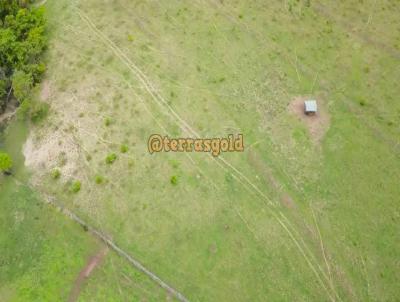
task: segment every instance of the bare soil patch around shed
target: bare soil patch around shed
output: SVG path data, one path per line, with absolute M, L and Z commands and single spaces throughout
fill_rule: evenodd
M 310 115 L 306 115 L 304 111 L 304 101 L 311 98 L 304 96 L 298 96 L 291 101 L 288 106 L 289 111 L 300 119 L 306 126 L 308 130 L 310 136 L 313 142 L 318 143 L 322 140 L 325 134 L 329 128 L 330 123 L 330 119 L 328 111 L 323 101 L 317 98 L 317 103 L 318 109 L 316 114 Z

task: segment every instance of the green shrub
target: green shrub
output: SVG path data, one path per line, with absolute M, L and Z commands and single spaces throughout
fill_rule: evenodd
M 95 178 L 96 185 L 97 184 L 102 184 L 104 182 L 104 178 L 100 175 L 97 175 Z
M 0 172 L 7 172 L 11 169 L 13 164 L 12 161 L 11 157 L 6 153 L 0 152 Z
M 17 116 L 18 114 L 18 118 L 23 120 L 27 119 L 31 111 L 31 106 L 32 108 L 31 101 L 27 99 L 26 99 L 22 101 L 18 109 Z
M 112 123 L 112 119 L 110 118 L 106 118 L 104 121 L 105 126 L 107 127 L 111 125 Z
M 59 169 L 54 169 L 51 174 L 51 177 L 56 180 L 57 179 L 59 179 L 61 175 L 61 173 Z
M 30 113 L 31 119 L 31 120 L 33 123 L 37 123 L 41 121 L 47 116 L 49 109 L 49 105 L 46 103 L 38 102 L 40 103 L 34 103 L 34 104 L 31 109 L 31 115 Z
M 110 154 L 106 157 L 106 160 L 105 160 L 107 164 L 111 164 L 115 162 L 114 161 L 117 159 L 117 155 L 114 153 Z
M 77 193 L 81 190 L 81 182 L 79 181 L 74 181 L 71 186 L 70 190 L 72 191 L 70 192 Z
M 120 151 L 122 153 L 126 153 L 128 150 L 128 146 L 124 144 L 122 146 L 121 144 Z
M 174 175 L 170 178 L 170 183 L 173 185 L 177 185 L 178 181 L 178 177 Z

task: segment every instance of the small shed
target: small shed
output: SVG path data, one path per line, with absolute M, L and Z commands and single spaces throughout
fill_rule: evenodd
M 305 114 L 309 115 L 313 115 L 317 113 L 317 104 L 316 100 L 307 100 L 305 101 L 304 102 L 304 110 Z

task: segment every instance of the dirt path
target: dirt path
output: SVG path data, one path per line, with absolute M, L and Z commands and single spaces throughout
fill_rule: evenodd
M 78 301 L 79 294 L 81 290 L 82 285 L 85 281 L 90 275 L 96 267 L 96 266 L 100 264 L 109 251 L 108 247 L 104 247 L 103 249 L 98 252 L 95 256 L 90 257 L 85 266 L 81 271 L 75 281 L 71 291 L 69 295 L 68 302 L 73 302 Z
M 19 105 L 17 100 L 15 98 L 11 98 L 9 102 L 8 101 L 7 106 L 4 112 L 0 114 L 0 126 L 7 123 L 16 115 L 17 111 Z
M 5 112 L 4 114 L 0 115 L 0 125 L 5 124 L 11 119 L 13 118 L 17 111 L 16 109 L 13 111 Z
M 95 268 L 101 263 L 103 259 L 109 251 L 108 247 L 105 247 L 99 251 L 96 255 L 88 259 L 88 261 L 85 266 L 81 271 L 75 281 L 72 289 L 69 296 L 68 302 L 73 302 L 77 301 L 81 290 L 81 288 L 86 279 L 87 279 Z

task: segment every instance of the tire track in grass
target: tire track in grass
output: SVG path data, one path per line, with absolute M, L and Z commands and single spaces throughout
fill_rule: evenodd
M 81 17 L 97 35 L 101 39 L 105 42 L 122 61 L 133 73 L 142 83 L 148 92 L 153 98 L 161 107 L 165 106 L 175 119 L 179 121 L 182 124 L 178 124 L 183 130 L 193 135 L 197 138 L 200 138 L 200 135 L 194 130 L 178 115 L 158 92 L 156 92 L 154 87 L 150 84 L 148 79 L 138 67 L 110 40 L 100 32 L 87 16 L 81 11 L 78 8 L 78 13 Z M 214 160 L 220 160 L 227 166 L 235 171 L 240 177 L 237 179 L 244 185 L 246 184 L 240 179 L 244 179 L 247 184 L 251 186 L 255 191 L 268 201 L 270 205 L 276 206 L 261 190 L 244 175 L 240 171 L 234 167 L 221 156 L 216 158 L 209 154 Z M 162 103 L 161 105 L 160 100 Z
M 159 126 L 162 129 L 168 134 L 168 132 L 154 115 L 151 111 L 147 106 L 145 101 L 137 94 L 130 82 L 127 81 L 123 78 L 119 74 L 115 73 L 115 76 L 120 77 L 122 81 L 126 83 L 135 95 L 139 98 L 140 102 L 145 108 L 145 109 L 151 116 Z M 187 152 L 185 154 L 198 170 L 200 174 L 204 175 L 205 178 L 210 181 L 213 186 L 217 191 L 219 189 L 215 182 L 210 178 L 207 175 L 193 159 Z M 112 144 L 117 145 L 117 143 L 110 141 L 106 141 L 101 138 L 95 134 L 87 131 L 82 128 L 78 127 L 79 131 L 83 132 L 87 135 L 89 135 L 101 141 L 106 148 L 111 151 L 111 150 L 107 145 Z M 111 71 L 104 67 L 97 64 L 96 67 L 105 72 L 110 73 Z M 116 188 L 119 190 L 116 193 L 123 199 L 125 198 L 121 194 L 121 190 L 118 186 L 116 182 L 112 184 L 116 184 Z M 80 52 L 75 52 L 75 55 L 88 59 L 91 57 L 84 55 Z M 109 79 L 115 82 L 114 77 L 109 77 Z M 67 29 L 76 34 L 76 31 L 72 30 L 69 28 Z M 71 106 L 78 108 L 77 106 L 72 103 Z M 74 98 L 73 94 L 70 98 Z M 118 86 L 113 85 L 114 88 Z M 252 231 L 250 228 L 249 230 L 251 233 Z M 186 272 L 180 272 L 184 274 Z M 91 167 L 86 167 L 89 169 Z
M 137 94 L 132 84 L 125 79 L 120 76 L 119 74 L 115 73 L 115 77 L 116 76 L 120 77 L 123 82 L 127 85 L 140 101 L 140 102 L 145 108 L 145 109 L 155 121 L 160 128 L 163 129 L 166 134 L 171 135 L 166 129 L 154 115 L 151 111 L 147 106 L 145 101 Z M 210 181 L 214 188 L 217 190 L 219 189 L 215 182 L 210 178 L 207 175 L 193 159 L 188 153 L 184 153 L 189 159 L 194 166 L 199 170 L 200 174 L 204 175 L 208 181 Z M 85 134 L 89 135 L 101 141 L 106 148 L 110 151 L 112 150 L 107 145 L 117 144 L 115 142 L 107 141 L 99 137 L 95 134 L 87 131 L 82 128 L 79 128 L 80 131 L 85 132 Z M 255 232 L 250 228 L 248 224 L 241 215 L 237 215 L 244 223 L 246 227 L 253 236 Z M 95 64 L 97 68 L 106 72 L 110 73 L 111 71 L 97 64 Z M 73 26 L 69 26 L 65 28 L 73 33 L 78 35 L 78 32 L 71 27 Z M 84 55 L 83 56 L 81 52 L 75 52 L 75 55 L 88 59 L 92 58 Z M 258 196 L 255 192 L 251 190 L 247 187 L 244 188 L 251 194 Z M 236 181 L 240 182 L 236 175 L 232 175 Z M 226 170 L 219 162 L 215 162 L 223 169 Z M 79 34 L 87 34 L 81 31 Z M 236 214 L 238 213 L 237 209 L 234 209 Z M 113 80 L 113 76 L 108 79 Z M 76 106 L 73 104 L 68 104 L 71 106 Z M 167 115 L 170 117 L 172 115 Z M 258 239 L 256 235 L 255 238 Z
M 161 95 L 157 93 L 152 85 L 148 83 L 147 79 L 141 70 L 133 64 L 129 58 L 110 40 L 102 34 L 85 14 L 77 8 L 78 13 L 81 17 L 104 43 L 111 48 L 114 53 L 133 73 L 141 82 L 144 86 L 146 90 L 152 97 L 158 105 L 162 108 L 166 107 L 172 116 L 175 121 L 178 120 L 181 124 L 178 123 L 182 130 L 191 134 L 197 138 L 201 136 L 189 126 L 169 105 Z M 215 160 L 219 167 L 220 167 L 225 171 L 227 171 L 225 167 L 220 164 L 217 160 L 220 160 L 226 165 L 235 171 L 239 176 L 239 177 L 233 174 L 232 175 L 235 179 L 243 185 L 247 187 L 246 183 L 252 187 L 259 194 L 265 199 L 270 206 L 278 206 L 272 202 L 261 190 L 245 176 L 241 172 L 235 168 L 221 156 L 216 158 L 210 154 L 208 155 Z M 252 189 L 246 188 L 247 191 Z M 161 99 L 162 103 L 159 103 Z M 245 182 L 241 179 L 243 178 Z M 149 86 L 152 88 L 151 90 Z
M 76 8 L 77 12 L 80 17 L 92 30 L 114 53 L 132 72 L 142 83 L 148 92 L 157 103 L 161 101 L 164 105 L 180 123 L 180 127 L 185 131 L 191 133 L 198 138 L 200 136 L 174 111 L 160 94 L 156 91 L 154 87 L 149 81 L 146 76 L 126 55 L 120 48 L 100 31 L 86 14 L 78 8 Z M 239 170 L 232 165 L 221 156 L 218 158 L 227 166 L 239 175 L 236 179 L 243 185 L 252 187 L 262 198 L 263 202 L 269 205 L 277 206 L 266 195 Z M 285 230 L 289 233 L 291 238 L 306 260 L 306 262 L 312 270 L 332 301 L 336 300 L 331 295 L 324 282 L 310 260 L 310 255 L 304 251 L 303 247 L 297 242 L 292 232 L 286 226 Z M 286 224 L 281 221 L 275 212 L 271 209 L 269 209 L 273 215 L 280 223 L 282 226 Z M 318 268 L 329 283 L 329 281 L 318 262 L 316 264 Z M 340 300 L 338 294 L 334 291 L 336 297 Z M 313 254 L 311 252 L 312 257 L 313 259 Z M 164 106 L 160 104 L 162 108 Z M 308 247 L 306 251 L 309 251 Z M 281 212 L 280 214 L 284 216 Z

